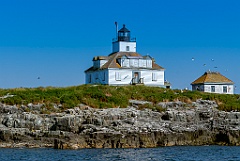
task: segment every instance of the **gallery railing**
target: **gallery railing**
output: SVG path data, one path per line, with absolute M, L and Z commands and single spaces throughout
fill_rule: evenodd
M 144 78 L 139 78 L 141 79 L 136 78 L 132 78 L 132 83 L 133 85 L 140 84 L 144 84 Z

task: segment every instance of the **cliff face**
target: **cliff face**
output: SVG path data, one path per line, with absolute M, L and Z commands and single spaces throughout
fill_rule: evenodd
M 228 145 L 240 145 L 240 112 L 228 112 L 218 111 L 216 103 L 211 101 L 199 100 L 190 104 L 180 102 L 160 103 L 161 106 L 166 109 L 164 112 L 156 112 L 148 109 L 138 110 L 138 106 L 147 102 L 135 101 L 131 101 L 132 106 L 127 108 L 95 109 L 82 105 L 73 109 L 69 109 L 63 113 L 53 114 L 38 114 L 39 106 L 31 106 L 33 112 L 23 112 L 25 107 L 18 108 L 14 106 L 9 106 L 0 104 L 0 147 L 53 147 L 59 149 L 64 149 L 69 148 L 73 149 L 84 148 L 128 148 L 151 147 L 163 146 L 186 145 L 209 145 L 213 144 Z

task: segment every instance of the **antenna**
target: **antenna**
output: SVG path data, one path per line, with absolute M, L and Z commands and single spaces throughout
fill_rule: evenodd
M 118 24 L 115 20 L 116 30 L 116 37 L 118 41 Z

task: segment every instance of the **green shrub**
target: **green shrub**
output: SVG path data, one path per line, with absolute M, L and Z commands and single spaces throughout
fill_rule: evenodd
M 166 89 L 157 87 L 139 86 L 118 86 L 96 85 L 82 85 L 80 86 L 76 86 L 61 88 L 49 87 L 27 88 L 4 89 L 0 89 L 0 97 L 6 96 L 8 94 L 14 95 L 14 97 L 4 98 L 6 99 L 0 99 L 1 102 L 6 104 L 19 106 L 23 104 L 23 105 L 27 105 L 28 103 L 39 104 L 37 103 L 45 104 L 45 108 L 43 112 L 55 111 L 57 109 L 51 108 L 52 104 L 62 105 L 62 110 L 69 108 L 75 107 L 82 103 L 95 108 L 110 108 L 119 107 L 123 108 L 129 106 L 129 99 L 142 100 L 153 102 L 154 106 L 146 105 L 148 107 L 141 107 L 144 108 L 149 108 L 153 110 L 160 111 L 165 110 L 160 107 L 155 106 L 158 102 L 169 101 L 180 101 L 188 103 L 191 103 L 191 101 L 195 101 L 200 98 L 204 100 L 214 100 L 218 103 L 220 111 L 221 110 L 229 111 L 234 110 L 240 110 L 240 106 L 239 95 L 213 94 L 208 93 L 187 91 Z

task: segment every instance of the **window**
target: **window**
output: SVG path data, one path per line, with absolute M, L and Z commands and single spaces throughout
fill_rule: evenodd
M 89 74 L 89 83 L 91 83 L 91 74 Z
M 138 62 L 139 64 L 138 60 L 139 61 L 138 59 L 134 59 L 134 67 L 138 67 Z
M 125 59 L 124 58 L 123 67 L 129 67 L 129 63 L 130 59 Z
M 147 60 L 142 60 L 142 67 L 146 67 L 147 66 L 146 61 Z
M 105 81 L 106 75 L 105 77 L 105 72 L 103 72 L 103 81 Z
M 95 74 L 95 78 L 97 81 L 98 77 L 98 73 Z
M 211 92 L 215 92 L 215 86 L 211 86 Z
M 129 46 L 126 46 L 126 51 L 129 51 L 130 50 Z
M 197 86 L 196 89 L 198 91 L 200 91 L 200 86 Z
M 129 62 L 131 68 L 132 67 L 134 66 L 134 59 L 129 59 L 130 63 Z
M 115 75 L 116 82 L 117 81 L 121 81 L 121 73 L 120 72 L 116 72 Z
M 157 73 L 152 73 L 152 81 L 157 81 Z
M 122 67 L 126 67 L 127 62 L 126 64 L 126 58 L 122 58 Z
M 152 60 L 147 60 L 146 64 L 147 68 L 152 68 Z
M 227 93 L 227 86 L 223 86 L 223 93 Z

